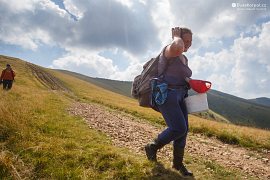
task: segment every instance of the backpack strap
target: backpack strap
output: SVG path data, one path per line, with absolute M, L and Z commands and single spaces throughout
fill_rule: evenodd
M 167 59 L 166 57 L 166 61 L 167 61 L 164 68 L 163 68 L 161 72 L 158 76 L 158 78 L 163 76 L 167 69 L 169 65 L 171 65 L 174 60 L 175 59 Z M 165 52 L 166 48 L 168 45 L 164 47 L 161 52 L 156 58 L 158 59 L 158 67 L 159 65 L 159 59 L 161 55 L 164 56 L 165 59 L 164 50 Z
M 172 60 L 167 59 L 166 61 L 167 61 L 165 65 L 165 67 L 158 77 L 163 79 L 164 78 L 164 74 L 168 68 L 175 60 L 176 59 L 170 59 Z M 159 56 L 156 58 L 159 58 L 160 54 Z M 159 61 L 158 64 L 159 66 Z
M 188 59 L 183 53 L 183 57 L 185 58 L 185 65 L 189 66 L 188 65 Z

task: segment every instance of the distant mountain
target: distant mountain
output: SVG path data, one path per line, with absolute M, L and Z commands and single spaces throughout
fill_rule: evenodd
M 255 103 L 252 101 L 241 98 L 214 90 L 210 90 L 207 94 L 208 101 L 209 103 L 209 107 L 212 112 L 214 112 L 207 116 L 213 116 L 213 114 L 217 114 L 224 118 L 228 121 L 234 124 L 244 125 L 249 126 L 257 127 L 265 129 L 270 129 L 270 107 L 263 105 Z M 89 77 L 81 74 L 63 70 L 59 70 L 62 72 L 67 74 L 72 75 L 78 78 L 92 83 L 96 85 L 106 89 L 126 96 L 131 97 L 130 93 L 131 89 L 132 82 L 111 80 L 107 79 Z M 191 95 L 195 94 L 194 90 L 189 92 L 190 96 Z
M 266 106 L 270 107 L 270 98 L 262 97 L 261 98 L 251 99 L 249 99 L 249 101 L 253 102 L 257 104 Z
M 215 112 L 221 115 L 227 119 L 231 122 L 235 124 L 245 125 L 263 128 L 266 129 L 270 129 L 270 107 L 268 107 L 261 105 L 256 104 L 248 100 L 231 95 L 214 90 L 211 90 L 207 93 L 208 95 L 209 108 Z

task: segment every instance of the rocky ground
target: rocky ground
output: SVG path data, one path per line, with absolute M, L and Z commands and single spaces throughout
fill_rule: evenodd
M 94 104 L 79 103 L 75 103 L 69 110 L 70 113 L 83 117 L 89 125 L 89 127 L 102 131 L 112 138 L 113 142 L 116 146 L 125 147 L 139 154 L 144 154 L 143 146 L 152 140 L 166 127 L 156 127 L 144 121 L 129 115 L 108 109 L 102 106 Z M 199 157 L 206 160 L 215 162 L 221 166 L 231 169 L 236 169 L 240 171 L 244 174 L 244 178 L 251 177 L 261 179 L 270 179 L 270 151 L 260 152 L 252 151 L 248 149 L 232 145 L 225 144 L 214 138 L 210 138 L 199 134 L 194 134 L 190 133 L 188 136 L 187 147 L 186 149 L 191 157 Z M 163 148 L 159 154 L 159 157 L 165 157 L 171 161 L 172 157 L 171 150 L 171 146 L 168 145 Z M 211 171 L 210 167 L 208 171 Z

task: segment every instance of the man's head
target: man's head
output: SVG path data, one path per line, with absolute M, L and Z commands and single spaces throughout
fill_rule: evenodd
M 6 67 L 7 69 L 11 69 L 11 65 L 9 64 L 7 64 Z
M 181 28 L 181 37 L 184 43 L 185 49 L 184 47 L 184 52 L 188 52 L 187 51 L 192 44 L 192 31 L 190 29 L 186 28 Z

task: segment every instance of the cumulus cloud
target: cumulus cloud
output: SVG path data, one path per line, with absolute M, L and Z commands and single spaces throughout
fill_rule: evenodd
M 0 2 L 2 7 L 3 7 L 7 8 L 14 13 L 20 13 L 24 11 L 30 11 L 28 10 L 32 11 L 33 10 L 35 6 L 38 1 L 36 0 L 35 1 L 31 0 L 20 1 L 16 0 L 8 0 L 10 1 L 1 0 Z
M 254 3 L 254 1 L 248 0 L 244 0 L 240 1 L 236 0 L 220 1 L 213 0 L 203 1 L 193 0 L 189 1 L 185 1 L 171 0 L 171 11 L 174 12 L 176 19 L 175 23 L 180 25 L 184 25 L 189 27 L 195 31 L 200 37 L 205 38 L 209 38 L 213 37 L 220 38 L 224 36 L 232 36 L 238 34 L 237 28 L 243 27 L 250 26 L 258 21 L 258 19 L 269 16 L 268 10 L 238 10 L 232 7 L 232 3 Z M 269 1 L 265 0 L 262 0 L 258 3 L 269 5 Z M 196 13 L 190 13 L 194 11 Z
M 113 63 L 111 59 L 108 59 L 101 56 L 97 55 L 97 53 L 92 52 L 72 51 L 74 52 L 70 52 L 63 57 L 57 59 L 53 61 L 53 64 L 52 68 L 57 68 L 69 70 L 85 74 L 90 76 L 99 77 L 108 77 L 112 74 L 113 74 L 117 71 L 117 67 L 113 66 Z
M 131 61 L 128 67 L 122 70 L 119 69 L 114 63 L 111 59 L 100 56 L 97 52 L 81 51 L 82 50 L 76 51 L 72 50 L 67 54 L 63 57 L 54 60 L 50 68 L 63 69 L 77 72 L 93 77 L 98 77 L 119 80 L 133 80 L 133 79 L 142 69 L 142 63 L 139 62 L 135 59 Z M 124 53 L 126 57 L 131 56 L 133 56 L 129 54 Z M 131 59 L 134 57 L 130 57 Z
M 153 24 L 151 14 L 147 11 L 148 6 L 140 2 L 132 3 L 132 7 L 128 7 L 122 3 L 114 1 L 107 1 L 103 0 L 97 1 L 88 1 L 84 0 L 80 1 L 74 1 L 70 0 L 64 1 L 67 11 L 80 18 L 75 23 L 68 12 L 62 9 L 52 2 L 48 0 L 40 0 L 30 1 L 29 5 L 20 7 L 22 11 L 18 11 L 12 7 L 13 1 L 15 5 L 16 0 L 12 0 L 10 4 L 0 0 L 1 6 L 1 13 L 6 14 L 5 18 L 1 18 L 1 26 L 2 31 L 8 31 L 10 36 L 14 36 L 14 34 L 23 35 L 28 32 L 34 37 L 25 36 L 29 45 L 25 46 L 25 48 L 34 49 L 38 47 L 34 40 L 40 38 L 32 32 L 36 29 L 41 29 L 47 32 L 56 43 L 63 48 L 67 46 L 72 47 L 72 46 L 81 48 L 96 49 L 119 47 L 134 54 L 142 54 L 159 42 L 156 35 L 157 34 L 157 30 Z M 10 40 L 11 38 L 4 39 L 3 35 L 2 41 L 13 44 L 17 42 Z M 12 26 L 20 28 L 20 31 L 13 30 Z M 16 45 L 23 45 L 19 41 Z
M 139 1 L 135 2 L 131 1 L 101 1 L 96 2 L 83 0 L 79 1 L 67 0 L 63 2 L 66 8 L 62 9 L 50 0 L 41 0 L 29 1 L 29 5 L 15 7 L 16 1 L 13 0 L 8 3 L 4 1 L 0 1 L 1 8 L 0 12 L 7 15 L 0 20 L 1 28 L 1 35 L 0 40 L 8 44 L 18 45 L 26 49 L 35 50 L 43 43 L 50 46 L 54 45 L 64 49 L 68 53 L 63 56 L 53 61 L 53 67 L 71 69 L 68 67 L 89 67 L 88 71 L 83 71 L 88 75 L 102 76 L 102 77 L 118 79 L 132 79 L 133 74 L 139 73 L 140 64 L 150 58 L 145 56 L 151 53 L 151 51 L 160 45 L 157 35 L 158 30 L 152 20 L 151 14 L 145 1 Z M 101 51 L 121 48 L 124 53 L 123 56 L 129 60 L 129 64 L 123 72 L 117 71 L 117 67 L 110 58 L 105 58 L 98 54 Z M 74 21 L 69 15 L 72 14 L 78 17 L 78 21 Z M 97 67 L 96 64 L 101 65 L 103 61 L 105 62 L 102 67 Z
M 268 96 L 270 95 L 269 90 L 270 76 L 270 65 L 268 53 L 267 54 L 266 49 L 270 49 L 269 39 L 270 26 L 270 22 L 263 24 L 262 30 L 258 37 L 257 36 L 251 37 L 241 37 L 235 40 L 233 51 L 235 54 L 236 60 L 236 64 L 232 70 L 232 76 L 238 81 L 235 85 L 239 95 L 243 92 L 247 95 L 250 94 L 250 96 L 256 97 L 263 94 Z
M 0 40 L 8 44 L 17 45 L 21 46 L 26 49 L 36 50 L 42 43 L 49 45 L 53 44 L 55 41 L 54 35 L 52 37 L 53 31 L 59 30 L 57 32 L 61 31 L 58 26 L 63 18 L 67 18 L 68 16 L 66 12 L 58 8 L 55 4 L 50 1 L 42 0 L 29 1 L 29 4 L 21 6 L 17 6 L 15 0 L 9 2 L 5 1 L 0 1 L 0 12 L 6 16 L 0 16 L 0 22 L 1 30 Z M 20 5 L 21 0 L 17 3 Z
M 85 10 L 81 9 L 83 8 L 79 9 L 76 5 L 74 5 L 72 0 L 65 0 L 63 3 L 65 7 L 65 8 L 67 11 L 75 16 L 76 16 L 76 17 L 78 20 L 82 18 Z
M 190 61 L 190 65 L 193 70 L 193 77 L 200 79 L 207 79 L 213 82 L 213 88 L 220 90 L 224 92 L 229 92 L 238 96 L 242 97 L 246 97 L 253 98 L 261 96 L 270 96 L 269 90 L 270 76 L 270 66 L 269 57 L 267 52 L 270 48 L 269 40 L 270 22 L 262 24 L 261 30 L 258 36 L 248 37 L 240 36 L 239 38 L 235 39 L 234 43 L 230 49 L 223 50 L 217 53 L 207 53 L 203 56 L 194 56 Z
M 153 44 L 158 44 L 157 35 L 157 30 L 152 22 L 150 13 L 147 10 L 145 5 L 137 2 L 133 4 L 131 8 L 129 8 L 121 3 L 118 3 L 114 1 L 106 1 L 102 0 L 97 2 L 87 1 L 74 1 L 74 4 L 78 7 L 84 6 L 85 7 L 89 7 L 84 12 L 83 18 L 81 18 L 77 25 L 76 32 L 77 33 L 76 38 L 73 39 L 72 44 L 67 44 L 70 46 L 74 45 L 85 48 L 92 48 L 96 49 L 118 47 L 130 52 L 134 54 L 141 54 L 147 51 L 147 49 L 153 46 Z

